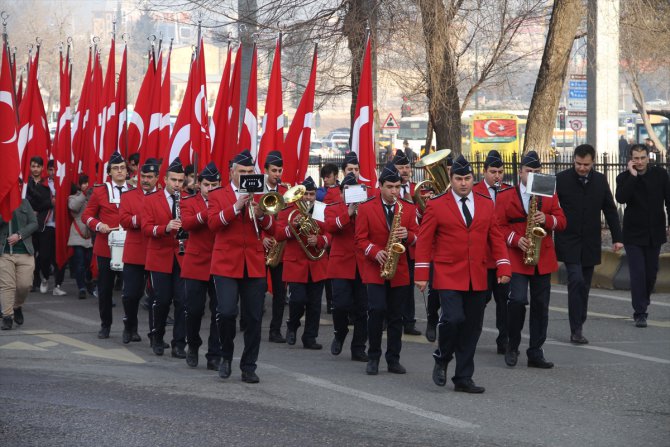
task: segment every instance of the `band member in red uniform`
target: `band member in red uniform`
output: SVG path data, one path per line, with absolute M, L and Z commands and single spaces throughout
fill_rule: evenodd
M 493 296 L 496 307 L 496 326 L 498 333 L 496 340 L 498 354 L 505 354 L 508 342 L 507 327 L 507 301 L 509 293 L 509 283 L 501 283 L 497 281 L 496 264 L 495 259 L 489 258 L 487 262 L 488 274 L 488 291 L 486 299 L 487 305 Z M 499 152 L 495 150 L 491 150 L 488 154 L 484 162 L 483 179 L 473 187 L 473 191 L 488 197 L 492 200 L 495 206 L 497 198 L 497 194 L 504 189 L 511 188 L 511 186 L 503 183 L 504 171 L 504 166 L 503 161 Z
M 420 331 L 416 329 L 415 307 L 414 294 L 414 251 L 415 247 L 411 247 L 406 253 L 408 260 L 410 279 L 410 287 L 407 288 L 407 295 L 402 310 L 404 333 L 408 335 L 421 335 Z M 408 158 L 403 150 L 398 149 L 394 155 L 393 162 L 401 178 L 401 184 L 400 197 L 411 202 L 415 189 L 415 183 L 411 182 L 411 166 Z
M 328 256 L 324 253 L 330 242 L 330 235 L 325 231 L 325 223 L 312 219 L 318 225 L 319 233 L 311 234 L 305 239 L 301 235 L 300 243 L 295 237 L 289 225 L 298 232 L 297 221 L 302 219 L 296 205 L 290 205 L 281 212 L 276 228 L 275 235 L 277 241 L 286 241 L 284 257 L 285 264 L 283 274 L 283 280 L 288 283 L 289 291 L 289 317 L 287 321 L 287 335 L 286 340 L 289 345 L 294 345 L 296 341 L 296 333 L 301 324 L 300 319 L 305 315 L 305 328 L 301 339 L 305 349 L 321 349 L 322 345 L 317 342 L 321 309 L 321 298 L 323 294 L 324 283 L 327 276 Z M 307 205 L 308 215 L 312 216 L 316 193 L 316 185 L 311 177 L 307 177 L 301 184 L 307 189 L 301 200 Z M 301 244 L 307 247 L 313 255 L 323 250 L 323 254 L 318 260 L 312 260 L 308 258 Z M 289 222 L 288 217 L 292 213 L 293 222 Z
M 359 181 L 360 168 L 359 161 L 355 152 L 350 152 L 346 154 L 342 163 L 342 171 L 344 176 L 350 173 L 354 175 L 357 182 Z M 338 202 L 340 199 L 340 191 L 336 188 L 329 188 L 326 193 L 323 202 L 327 204 Z
M 91 230 L 97 233 L 94 244 L 93 253 L 97 258 L 98 274 L 98 300 L 101 323 L 101 328 L 98 334 L 98 338 L 104 339 L 109 337 L 112 320 L 112 299 L 114 282 L 116 275 L 110 268 L 110 261 L 111 255 L 108 243 L 108 234 L 114 229 L 118 228 L 120 219 L 119 210 L 121 195 L 131 189 L 126 181 L 126 162 L 119 153 L 115 152 L 110 158 L 107 167 L 107 172 L 111 177 L 112 182 L 107 182 L 94 188 L 92 195 L 82 216 L 82 220 Z
M 379 195 L 359 205 L 355 232 L 356 248 L 366 256 L 362 271 L 363 283 L 367 284 L 368 296 L 368 313 L 369 359 L 366 370 L 368 375 L 377 375 L 382 350 L 381 345 L 383 322 L 387 318 L 387 350 L 385 356 L 389 373 L 403 374 L 407 371 L 400 363 L 401 340 L 403 328 L 402 323 L 402 305 L 409 286 L 409 276 L 407 258 L 403 253 L 398 256 L 397 270 L 392 279 L 388 280 L 381 277 L 381 271 L 390 254 L 387 250 L 388 241 L 391 236 L 406 247 L 416 244 L 418 228 L 415 209 L 412 203 L 399 198 L 401 180 L 397 170 L 392 163 L 388 163 L 383 169 L 379 177 Z M 399 223 L 392 234 L 390 232 L 402 205 L 402 210 Z
M 164 338 L 166 322 L 171 302 L 173 302 L 175 310 L 174 315 L 173 337 L 171 341 L 171 356 L 177 358 L 185 358 L 184 282 L 181 276 L 181 264 L 183 257 L 179 255 L 184 236 L 180 216 L 180 195 L 185 175 L 180 159 L 176 157 L 168 167 L 165 178 L 165 188 L 145 197 L 142 221 L 142 229 L 147 241 L 147 249 L 144 267 L 150 272 L 151 284 L 155 294 L 149 316 L 150 336 L 153 352 L 159 356 L 164 354 Z
M 551 282 L 551 273 L 558 270 L 558 266 L 553 239 L 553 231 L 562 231 L 566 226 L 566 219 L 560 205 L 556 194 L 551 197 L 537 197 L 537 210 L 534 216 L 528 216 L 528 210 L 532 195 L 527 192 L 526 185 L 529 172 L 538 173 L 542 170 L 538 154 L 534 151 L 529 151 L 522 159 L 519 177 L 521 182 L 517 187 L 508 189 L 497 196 L 496 213 L 508 246 L 512 269 L 508 307 L 508 346 L 505 356 L 506 365 L 513 367 L 517 364 L 522 331 L 524 324 L 530 286 L 529 347 L 527 351 L 528 367 L 548 369 L 553 367 L 553 363 L 546 360 L 542 348 L 546 339 Z M 524 255 L 529 243 L 526 233 L 528 219 L 532 219 L 533 225 L 543 227 L 547 234 L 540 241 L 541 248 L 539 261 L 536 266 L 523 264 Z
M 260 234 L 256 232 L 256 227 L 270 233 L 274 231 L 274 221 L 272 217 L 263 213 L 251 195 L 239 192 L 240 176 L 254 173 L 254 162 L 248 150 L 245 150 L 232 159 L 231 174 L 231 183 L 209 194 L 208 215 L 208 226 L 215 234 L 215 239 L 210 272 L 214 276 L 217 298 L 217 323 L 223 351 L 219 374 L 220 378 L 228 378 L 231 373 L 231 366 L 234 350 L 238 296 L 240 297 L 240 310 L 246 325 L 244 333 L 244 348 L 240 363 L 243 381 L 249 383 L 259 383 L 259 378 L 256 372 L 261 335 L 261 325 L 264 295 L 267 289 L 266 276 L 265 253 Z M 249 217 L 253 214 L 256 224 Z
M 438 291 L 442 311 L 438 328 L 438 347 L 434 353 L 435 364 L 433 372 L 433 381 L 439 386 L 445 386 L 447 365 L 455 355 L 456 359 L 455 373 L 452 379 L 456 391 L 471 393 L 482 393 L 485 389 L 476 385 L 472 379 L 474 371 L 474 355 L 481 332 L 481 323 L 485 309 L 488 284 L 487 277 L 486 258 L 492 256 L 497 266 L 497 281 L 504 284 L 510 280 L 511 268 L 503 236 L 498 226 L 492 200 L 486 196 L 473 192 L 474 177 L 470 163 L 461 155 L 454 161 L 450 176 L 452 189 L 429 201 L 423 217 L 416 253 L 416 284 L 422 291 L 427 287 L 433 260 L 432 287 Z
M 281 329 L 286 301 L 286 283 L 282 280 L 283 270 L 283 263 L 281 260 L 276 267 L 269 267 L 272 284 L 272 315 L 270 323 L 269 341 L 276 343 L 285 343 L 286 339 L 281 335 Z M 286 192 L 287 188 L 281 184 L 281 178 L 283 171 L 283 161 L 281 152 L 277 151 L 272 151 L 267 154 L 264 167 L 266 176 L 266 188 L 268 192 L 276 192 L 282 195 Z M 263 242 L 266 252 L 270 250 L 276 241 L 272 234 L 264 233 Z
M 182 228 L 189 233 L 189 237 L 182 265 L 181 276 L 185 284 L 185 315 L 186 339 L 188 346 L 186 362 L 191 367 L 196 367 L 198 363 L 198 350 L 202 343 L 200 332 L 201 323 L 208 296 L 211 318 L 206 357 L 208 370 L 218 370 L 220 366 L 222 353 L 216 321 L 216 312 L 217 302 L 213 279 L 210 274 L 210 267 L 215 234 L 208 229 L 208 201 L 209 193 L 220 186 L 220 174 L 214 163 L 209 163 L 198 176 L 199 193 L 184 200 L 182 207 Z
M 333 290 L 333 314 L 334 336 L 331 346 L 331 354 L 340 355 L 348 330 L 349 316 L 353 321 L 353 334 L 351 342 L 351 360 L 366 362 L 369 360 L 366 352 L 367 334 L 367 322 L 368 298 L 366 286 L 362 283 L 361 274 L 365 258 L 362 252 L 352 249 L 355 245 L 355 235 L 356 215 L 358 204 L 347 205 L 344 201 L 344 193 L 341 192 L 341 201 L 326 207 L 325 213 L 326 229 L 332 237 L 327 276 L 331 279 Z M 358 184 L 353 173 L 349 173 L 344 178 L 341 184 L 342 192 L 344 187 Z
M 126 230 L 126 236 L 123 254 L 123 305 L 125 314 L 124 319 L 123 344 L 142 341 L 138 331 L 138 308 L 145 289 L 147 276 L 145 269 L 146 239 L 142 233 L 142 218 L 144 199 L 146 195 L 155 192 L 157 183 L 160 165 L 159 161 L 150 157 L 141 168 L 139 178 L 141 187 L 122 195 L 119 209 L 121 226 Z

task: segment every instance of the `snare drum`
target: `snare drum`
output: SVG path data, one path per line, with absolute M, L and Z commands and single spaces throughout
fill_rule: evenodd
M 113 271 L 123 271 L 123 253 L 126 236 L 126 231 L 120 227 L 118 230 L 111 231 L 108 235 L 108 243 L 110 247 L 111 256 L 110 263 L 110 269 Z

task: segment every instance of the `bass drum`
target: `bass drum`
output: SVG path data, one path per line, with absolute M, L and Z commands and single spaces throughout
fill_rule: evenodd
M 111 256 L 110 263 L 110 269 L 113 271 L 123 271 L 123 254 L 126 236 L 126 231 L 121 228 L 120 229 L 112 231 L 108 234 L 108 243 L 110 247 Z

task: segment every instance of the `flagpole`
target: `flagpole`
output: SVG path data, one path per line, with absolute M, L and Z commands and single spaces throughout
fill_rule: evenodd
M 201 30 L 201 20 L 198 21 L 197 41 L 195 57 L 197 63 L 199 62 L 198 57 L 199 59 L 200 48 L 202 35 Z M 198 151 L 194 151 L 193 167 L 195 176 L 194 181 L 194 187 L 198 177 L 198 172 L 199 156 Z M 205 97 L 205 101 L 207 100 Z
M 128 152 L 128 134 L 127 130 L 128 122 L 128 117 L 129 113 L 128 108 L 128 99 L 127 90 L 128 84 L 127 73 L 125 79 L 125 98 L 126 96 L 125 106 L 124 110 L 126 111 L 124 118 L 124 153 L 123 155 L 124 159 L 127 158 Z M 124 42 L 124 54 L 126 57 L 126 65 L 127 63 L 127 33 L 123 33 L 121 37 Z M 126 74 L 127 72 L 127 64 L 126 66 Z M 122 64 L 123 66 L 123 59 Z

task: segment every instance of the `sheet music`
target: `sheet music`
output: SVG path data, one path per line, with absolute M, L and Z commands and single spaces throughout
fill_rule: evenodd
M 556 177 L 553 175 L 534 173 L 528 173 L 527 189 L 530 194 L 547 197 L 551 197 L 554 195 L 556 186 Z
M 364 201 L 368 198 L 366 189 L 364 185 L 348 185 L 344 190 L 345 203 L 348 205 L 350 204 L 359 203 Z
M 312 218 L 317 221 L 321 222 L 325 222 L 325 214 L 326 204 L 322 202 L 318 201 L 315 201 L 314 204 L 312 214 Z

